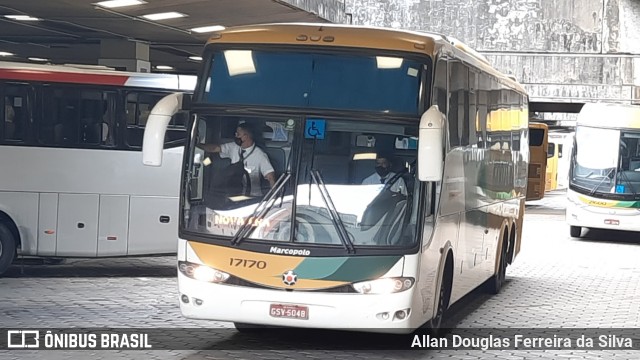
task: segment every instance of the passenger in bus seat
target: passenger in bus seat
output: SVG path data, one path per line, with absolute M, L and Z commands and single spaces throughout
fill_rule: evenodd
M 394 177 L 396 173 L 391 171 L 392 163 L 391 156 L 385 154 L 377 153 L 376 159 L 375 172 L 371 175 L 363 180 L 362 185 L 382 184 L 386 184 L 390 179 Z M 407 194 L 407 187 L 401 176 L 389 189 L 393 192 L 398 192 L 406 196 Z
M 234 142 L 225 143 L 220 145 L 216 144 L 202 144 L 197 145 L 208 153 L 219 153 L 221 158 L 229 158 L 233 164 L 243 161 L 246 172 L 248 172 L 250 180 L 251 196 L 262 197 L 262 192 L 260 182 L 260 176 L 264 177 L 268 182 L 270 187 L 275 186 L 275 171 L 266 153 L 256 145 L 254 128 L 245 122 L 238 125 L 236 130 Z

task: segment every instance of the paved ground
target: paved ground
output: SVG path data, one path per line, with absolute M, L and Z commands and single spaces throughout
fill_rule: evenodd
M 613 350 L 609 351 L 577 350 L 563 351 L 519 350 L 498 351 L 434 350 L 412 351 L 347 351 L 311 350 L 333 342 L 355 344 L 364 349 L 378 337 L 368 342 L 357 335 L 304 332 L 285 338 L 269 336 L 253 336 L 236 333 L 227 323 L 200 322 L 183 319 L 179 314 L 173 258 L 157 258 L 104 260 L 73 260 L 63 265 L 49 266 L 35 265 L 13 266 L 5 278 L 0 278 L 0 328 L 33 327 L 129 327 L 214 328 L 207 339 L 211 349 L 223 347 L 243 350 L 176 351 L 98 351 L 0 352 L 0 359 L 58 359 L 77 358 L 114 359 L 137 358 L 168 359 L 283 359 L 288 358 L 323 359 L 394 359 L 398 358 L 515 359 L 543 358 L 592 359 L 639 359 L 640 351 Z M 640 265 L 640 239 L 629 233 L 594 231 L 582 239 L 572 239 L 564 222 L 564 193 L 557 192 L 538 202 L 531 203 L 526 217 L 522 253 L 508 271 L 508 283 L 501 294 L 494 297 L 475 292 L 453 307 L 448 323 L 451 327 L 498 328 L 586 328 L 609 327 L 640 328 Z M 301 341 L 307 342 L 306 350 L 297 350 Z

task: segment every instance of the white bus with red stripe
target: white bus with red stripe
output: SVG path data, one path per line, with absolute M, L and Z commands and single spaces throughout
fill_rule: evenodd
M 102 69 L 0 62 L 0 212 L 0 274 L 5 271 L 17 256 L 56 257 L 105 257 L 174 254 L 177 247 L 177 206 L 179 187 L 179 176 L 185 135 L 185 114 L 178 114 L 172 118 L 165 137 L 164 161 L 162 167 L 145 167 L 141 161 L 141 145 L 147 118 L 154 104 L 169 93 L 194 91 L 195 76 L 165 74 L 133 73 Z

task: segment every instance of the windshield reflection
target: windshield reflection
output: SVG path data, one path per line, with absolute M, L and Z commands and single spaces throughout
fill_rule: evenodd
M 395 197 L 400 201 L 407 202 L 404 195 L 384 189 L 384 185 L 326 185 L 327 190 L 332 198 L 337 211 L 354 245 L 379 245 L 372 241 L 380 231 L 388 230 L 389 225 L 403 219 L 389 219 L 385 224 L 382 219 L 391 209 L 381 208 L 389 203 L 378 199 Z M 276 204 L 262 219 L 250 218 L 258 204 L 256 203 L 228 210 L 217 210 L 206 208 L 206 221 L 203 227 L 194 223 L 190 224 L 193 228 L 214 235 L 233 236 L 247 219 L 250 226 L 256 227 L 248 238 L 281 241 L 289 241 L 292 195 L 288 195 L 275 200 Z M 297 187 L 297 214 L 300 218 L 295 242 L 340 244 L 340 239 L 333 224 L 318 187 L 304 184 Z M 373 213 L 379 213 L 377 222 Z
M 624 198 L 629 195 L 636 197 L 640 189 L 640 131 L 631 131 L 612 129 L 604 129 L 581 126 L 576 129 L 574 152 L 571 161 L 570 185 L 574 189 L 590 195 L 602 194 L 616 198 Z

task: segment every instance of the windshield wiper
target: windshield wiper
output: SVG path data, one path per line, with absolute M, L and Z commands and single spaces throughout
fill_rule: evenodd
M 595 187 L 590 190 L 589 195 L 592 196 L 596 193 L 598 189 L 606 179 L 612 180 L 609 177 L 609 176 L 614 170 L 614 168 L 611 168 L 607 174 L 603 176 L 603 177 L 598 183 Z
M 324 203 L 327 208 L 333 224 L 346 250 L 350 253 L 355 253 L 355 249 L 342 220 L 339 215 L 332 200 L 319 171 L 312 169 L 310 172 L 313 182 L 317 185 Z
M 241 240 L 251 235 L 255 228 L 254 224 L 258 224 L 277 202 L 275 198 L 280 191 L 291 177 L 291 173 L 287 171 L 280 176 L 274 185 L 257 205 L 252 214 L 244 220 L 244 222 L 234 236 L 230 243 L 233 245 L 238 245 Z

